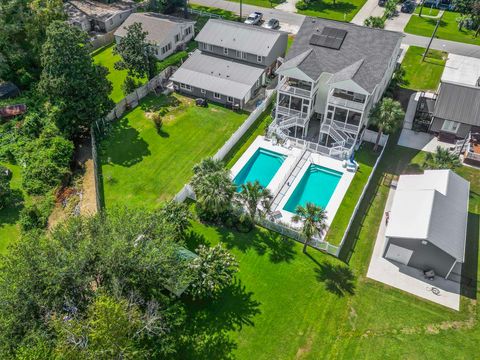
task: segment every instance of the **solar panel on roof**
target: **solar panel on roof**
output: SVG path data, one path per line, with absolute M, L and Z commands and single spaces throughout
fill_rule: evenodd
M 324 27 L 321 34 L 313 34 L 310 39 L 309 43 L 312 45 L 339 50 L 346 36 L 347 32 L 346 30 L 333 28 L 329 27 Z

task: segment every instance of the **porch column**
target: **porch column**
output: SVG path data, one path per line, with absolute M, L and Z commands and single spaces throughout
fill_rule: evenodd
M 457 262 L 457 260 L 455 260 L 452 266 L 446 276 L 445 279 L 449 279 L 448 278 Z

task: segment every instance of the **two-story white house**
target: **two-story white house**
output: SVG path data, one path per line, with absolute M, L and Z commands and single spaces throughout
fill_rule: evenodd
M 330 155 L 349 155 L 357 141 L 361 139 L 362 133 L 368 123 L 368 116 L 371 109 L 379 100 L 388 85 L 396 66 L 403 34 L 365 27 L 343 22 L 307 17 L 304 21 L 284 62 L 276 71 L 279 76 L 278 95 L 275 112 L 275 119 L 270 128 L 270 132 L 283 139 L 289 138 L 297 143 L 309 145 L 311 149 Z
M 127 19 L 122 26 L 117 29 L 114 34 L 117 44 L 127 33 L 127 28 L 135 23 L 141 23 L 143 31 L 147 32 L 146 40 L 151 44 L 157 59 L 162 60 L 179 50 L 185 47 L 188 42 L 194 37 L 194 29 L 195 21 L 156 13 L 133 13 Z

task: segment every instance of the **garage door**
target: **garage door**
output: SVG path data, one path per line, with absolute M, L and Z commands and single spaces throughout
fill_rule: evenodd
M 385 257 L 390 260 L 395 261 L 402 264 L 407 265 L 413 253 L 413 251 L 393 244 L 390 244 L 386 254 Z

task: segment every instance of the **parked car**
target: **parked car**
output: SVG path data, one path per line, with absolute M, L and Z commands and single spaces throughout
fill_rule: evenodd
M 412 13 L 415 8 L 415 4 L 413 1 L 407 0 L 402 4 L 401 8 L 401 12 L 406 13 Z
M 383 7 L 385 6 L 386 2 L 386 0 L 378 0 L 378 6 Z
M 271 18 L 267 23 L 265 27 L 271 29 L 277 29 L 279 26 L 279 20 L 274 18 Z
M 256 25 L 260 23 L 263 17 L 263 14 L 259 12 L 254 12 L 250 14 L 244 22 L 246 24 Z

